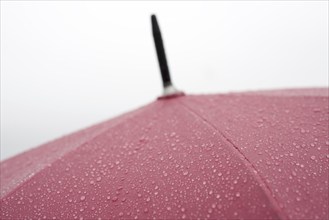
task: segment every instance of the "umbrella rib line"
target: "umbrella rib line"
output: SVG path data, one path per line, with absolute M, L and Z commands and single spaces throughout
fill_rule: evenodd
M 242 156 L 245 161 L 249 166 L 252 170 L 253 175 L 261 182 L 260 186 L 265 186 L 265 188 L 262 187 L 265 193 L 270 200 L 274 206 L 274 209 L 277 210 L 280 219 L 289 219 L 287 215 L 279 205 L 279 203 L 276 198 L 272 196 L 273 194 L 270 188 L 267 184 L 264 178 L 259 173 L 255 167 L 237 146 L 222 132 L 215 126 L 205 118 L 199 114 L 190 107 L 183 103 L 184 102 L 179 102 L 183 107 L 191 113 L 195 115 L 205 122 L 205 124 L 206 124 L 211 127 L 215 130 L 230 144 L 237 150 L 240 156 Z
M 79 148 L 82 146 L 83 146 L 96 138 L 104 134 L 109 130 L 116 126 L 117 126 L 126 121 L 131 119 L 132 117 L 141 113 L 142 111 L 140 110 L 144 110 L 144 112 L 146 108 L 150 108 L 151 104 L 154 104 L 152 103 L 147 105 L 146 105 L 137 109 L 134 111 L 128 112 L 117 117 L 125 116 L 126 117 L 122 120 L 121 120 L 114 125 L 108 128 L 106 128 L 94 136 L 80 144 L 76 147 L 75 148 L 68 151 L 63 155 L 50 163 L 52 165 L 58 162 L 59 160 L 57 159 L 61 158 L 63 158 L 62 159 L 68 155 L 73 153 Z M 7 198 L 9 197 L 20 189 L 26 184 L 24 183 L 30 182 L 35 176 L 40 175 L 40 173 L 49 168 L 50 167 L 46 166 L 36 172 L 32 177 L 27 179 L 18 185 L 13 190 L 6 194 L 1 198 L 0 199 L 0 204 Z

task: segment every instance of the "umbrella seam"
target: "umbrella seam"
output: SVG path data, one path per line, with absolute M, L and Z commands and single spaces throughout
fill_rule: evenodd
M 52 167 L 52 165 L 59 161 L 58 159 L 66 157 L 69 154 L 73 153 L 77 149 L 89 142 L 102 135 L 112 128 L 117 126 L 123 122 L 124 121 L 126 121 L 130 119 L 137 114 L 143 112 L 139 110 L 146 108 L 150 106 L 150 104 L 145 106 L 144 106 L 136 110 L 139 112 L 132 111 L 117 117 L 126 116 L 126 118 L 117 123 L 113 126 L 105 129 L 98 134 L 84 142 L 75 148 L 70 151 L 67 152 L 63 155 L 52 162 L 50 163 Z M 7 194 L 2 198 L 0 198 L 0 204 L 7 198 L 15 192 L 17 191 L 24 186 L 26 182 L 30 182 L 32 179 L 33 178 L 48 168 L 50 167 L 46 166 L 45 167 L 41 169 L 34 175 L 31 178 L 27 179 L 20 184 L 10 192 Z
M 248 159 L 238 147 L 222 132 L 215 126 L 205 118 L 199 114 L 190 107 L 186 105 L 182 102 L 180 100 L 179 104 L 180 104 L 187 110 L 198 117 L 211 127 L 217 131 L 218 131 L 221 136 L 234 147 L 247 163 L 251 168 L 254 172 L 250 172 L 255 176 L 258 176 L 258 178 L 261 182 L 260 186 L 262 185 L 266 187 L 264 188 L 262 187 L 265 193 L 274 204 L 273 204 L 275 209 L 277 210 L 279 215 L 281 219 L 289 219 L 287 215 L 284 211 L 279 205 L 279 203 L 276 198 L 271 194 L 273 194 L 270 188 L 267 184 L 264 178 L 259 173 L 253 164 Z M 267 190 L 270 193 L 266 193 Z

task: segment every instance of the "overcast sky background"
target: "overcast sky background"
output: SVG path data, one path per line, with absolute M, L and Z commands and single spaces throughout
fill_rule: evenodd
M 288 88 L 313 87 L 328 87 L 328 1 L 208 1 L 204 2 L 172 1 L 153 2 L 77 1 L 1 1 L 1 159 L 5 159 L 16 154 L 69 133 L 113 117 L 153 101 L 162 91 L 158 66 L 150 26 L 150 13 L 156 13 L 160 24 L 173 80 L 177 87 L 189 94 Z

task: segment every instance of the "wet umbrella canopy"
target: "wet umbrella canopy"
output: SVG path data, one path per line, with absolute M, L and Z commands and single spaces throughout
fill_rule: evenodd
M 165 86 L 164 96 L 150 104 L 129 113 L 54 141 L 2 162 L 1 167 L 1 219 L 127 219 L 167 218 L 172 219 L 204 218 L 231 219 L 329 219 L 328 200 L 329 124 L 328 113 L 329 96 L 327 89 L 307 89 L 209 95 L 184 95 L 173 88 L 170 78 Z

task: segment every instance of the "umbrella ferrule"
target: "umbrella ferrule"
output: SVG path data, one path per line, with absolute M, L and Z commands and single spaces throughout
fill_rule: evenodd
M 176 95 L 182 94 L 182 92 L 178 91 L 173 85 L 171 79 L 169 70 L 166 57 L 162 38 L 159 26 L 156 18 L 155 15 L 151 15 L 152 28 L 153 36 L 156 50 L 160 69 L 163 86 L 163 93 L 162 97 L 166 97 Z
M 163 96 L 170 96 L 176 94 L 181 93 L 180 91 L 175 88 L 172 84 L 168 84 L 170 85 L 164 86 L 163 93 L 162 97 Z

